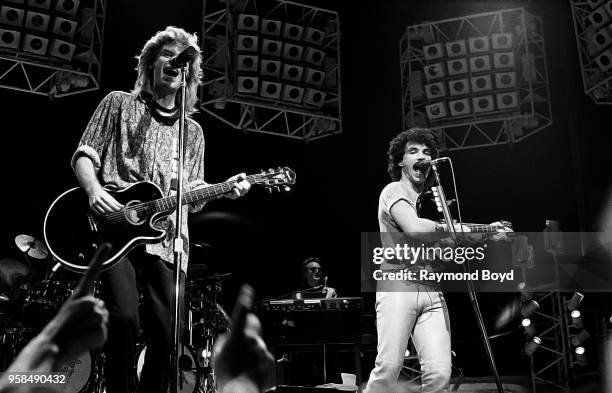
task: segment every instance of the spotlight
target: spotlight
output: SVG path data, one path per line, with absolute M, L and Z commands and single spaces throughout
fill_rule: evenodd
M 585 354 L 585 348 L 581 346 L 575 348 L 574 352 L 576 356 L 576 362 L 581 366 L 586 366 L 588 362 L 587 361 Z
M 536 300 L 531 300 L 524 305 L 523 306 L 521 310 L 521 315 L 525 318 L 527 318 L 534 314 L 539 308 L 539 304 Z
M 579 346 L 587 340 L 590 336 L 590 335 L 587 330 L 583 328 L 580 332 L 572 337 L 571 338 L 571 342 L 573 346 L 577 347 Z
M 567 302 L 567 306 L 568 310 L 573 311 L 577 309 L 582 301 L 584 297 L 584 295 L 579 292 L 575 292 L 571 299 Z
M 524 301 L 528 301 L 532 299 L 533 299 L 533 293 L 529 290 L 527 285 L 526 282 L 520 282 L 517 286 L 517 288 L 521 294 L 521 299 Z
M 572 324 L 574 327 L 579 328 L 583 327 L 583 325 L 580 311 L 579 310 L 575 310 L 573 311 L 572 311 L 570 315 L 571 315 Z
M 534 337 L 536 332 L 535 327 L 529 318 L 525 318 L 521 321 L 521 325 L 522 325 L 524 330 L 524 334 L 529 338 Z
M 540 338 L 536 336 L 537 337 L 533 337 L 530 341 L 525 344 L 524 351 L 526 355 L 531 356 L 537 349 L 541 343 L 542 342 Z

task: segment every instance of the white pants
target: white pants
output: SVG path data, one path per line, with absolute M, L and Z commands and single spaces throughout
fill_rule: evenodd
M 376 292 L 376 303 L 378 345 L 375 366 L 371 373 L 364 393 L 384 393 L 399 392 L 397 381 L 401 370 L 411 331 L 414 329 L 413 341 L 417 351 L 422 373 L 421 391 L 425 393 L 436 392 L 447 392 L 451 374 L 451 355 L 450 326 L 447 307 L 442 293 L 431 287 L 419 284 L 409 283 L 404 291 L 390 292 Z

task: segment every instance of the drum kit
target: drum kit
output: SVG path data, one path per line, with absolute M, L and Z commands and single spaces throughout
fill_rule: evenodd
M 0 259 L 0 372 L 6 370 L 21 350 L 55 315 L 76 286 L 80 276 L 66 270 L 57 264 L 50 268 L 49 253 L 44 243 L 28 235 L 20 235 L 15 238 L 15 244 L 23 255 L 22 260 Z M 188 268 L 185 292 L 186 326 L 178 364 L 182 371 L 181 386 L 178 391 L 182 393 L 216 393 L 215 378 L 211 363 L 214 343 L 219 335 L 229 330 L 229 317 L 217 302 L 225 281 L 231 274 L 208 274 L 205 264 L 192 264 Z M 93 351 L 63 365 L 59 371 L 67 373 L 67 382 L 61 391 L 67 393 L 104 392 L 103 364 L 105 355 L 100 351 Z M 138 385 L 147 347 L 142 342 L 136 349 L 136 356 L 133 363 L 134 383 Z M 100 289 L 97 285 L 94 296 L 99 297 Z

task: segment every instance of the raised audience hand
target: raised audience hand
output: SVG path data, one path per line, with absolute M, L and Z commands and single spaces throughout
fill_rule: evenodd
M 254 293 L 252 288 L 247 285 L 243 285 L 239 293 L 233 312 L 230 333 L 220 337 L 215 345 L 213 363 L 221 393 L 242 393 L 261 392 L 266 381 L 273 371 L 274 360 L 261 336 L 261 325 L 257 317 L 250 312 L 253 303 Z

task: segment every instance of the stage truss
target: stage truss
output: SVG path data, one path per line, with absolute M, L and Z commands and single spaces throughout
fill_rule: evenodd
M 592 41 L 595 30 L 588 28 L 587 17 L 591 14 L 593 10 L 591 3 L 587 1 L 571 0 L 571 8 L 574 24 L 575 35 L 577 44 L 583 83 L 585 94 L 589 96 L 596 104 L 607 105 L 612 105 L 612 71 L 602 72 L 597 64 L 596 59 L 591 50 Z
M 541 19 L 529 13 L 522 8 L 516 8 L 472 15 L 409 26 L 400 41 L 402 97 L 402 109 L 404 128 L 415 126 L 426 126 L 434 129 L 438 136 L 443 150 L 458 150 L 499 145 L 518 142 L 542 130 L 552 124 L 552 118 L 545 46 Z M 499 111 L 490 114 L 431 122 L 426 118 L 425 107 L 429 102 L 423 97 L 421 83 L 415 84 L 415 79 L 420 79 L 425 61 L 423 46 L 435 42 L 449 42 L 470 37 L 487 35 L 506 32 L 513 32 L 516 42 L 515 48 L 519 105 L 516 111 Z
M 20 50 L 0 49 L 0 88 L 57 98 L 86 92 L 99 89 L 106 8 L 106 0 L 92 0 L 92 11 L 81 23 L 75 33 L 79 33 L 84 29 L 90 30 L 91 36 L 88 42 L 74 41 L 76 47 L 72 62 L 67 63 L 45 56 L 37 56 Z
M 250 132 L 275 135 L 307 141 L 311 141 L 342 132 L 342 123 L 340 65 L 340 29 L 338 12 L 283 0 L 247 0 L 234 2 L 214 0 L 203 0 L 203 26 L 202 30 L 203 66 L 203 81 L 200 91 L 200 107 L 202 111 L 235 129 Z M 250 13 L 263 17 L 280 14 L 284 16 L 284 21 L 300 25 L 306 22 L 328 20 L 323 48 L 328 55 L 333 54 L 336 64 L 325 72 L 336 81 L 336 87 L 325 90 L 327 94 L 324 105 L 319 111 L 296 105 L 292 106 L 279 100 L 271 100 L 237 93 L 235 87 L 235 73 L 233 48 L 235 32 L 235 22 L 231 17 L 239 13 Z

